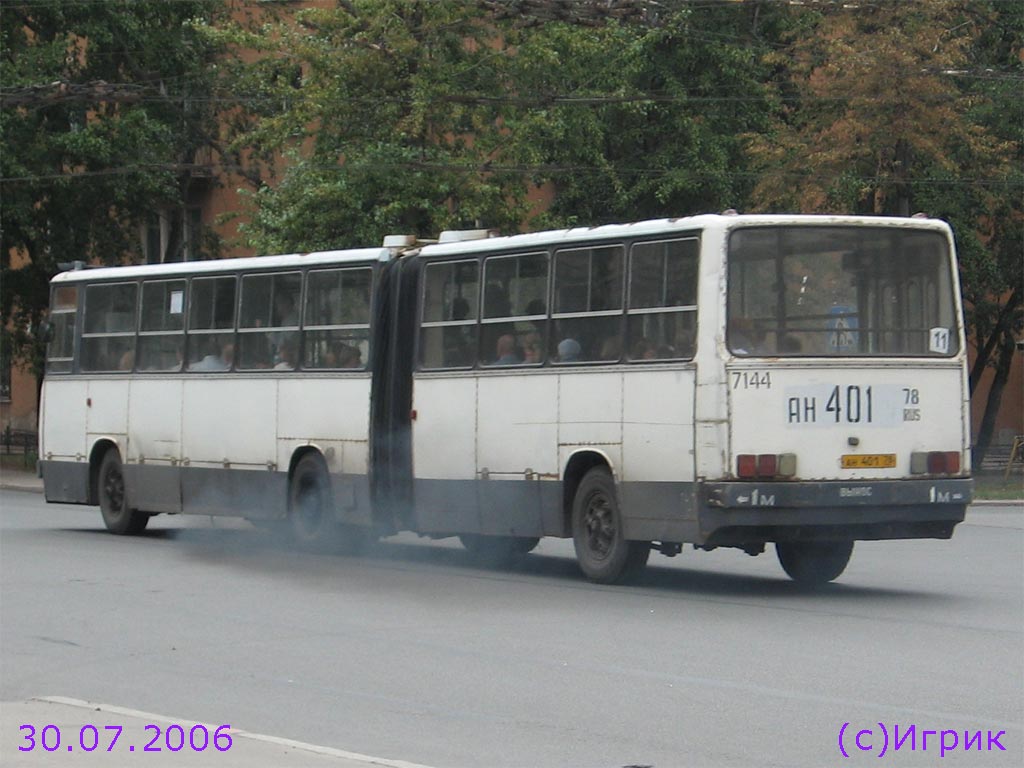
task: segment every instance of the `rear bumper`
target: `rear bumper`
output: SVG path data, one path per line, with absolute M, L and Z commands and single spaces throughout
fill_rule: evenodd
M 973 482 L 970 478 L 874 481 L 719 482 L 703 484 L 700 491 L 698 543 L 713 546 L 732 546 L 771 541 L 838 539 L 859 539 L 950 538 L 956 524 L 963 520 L 966 508 L 973 498 Z

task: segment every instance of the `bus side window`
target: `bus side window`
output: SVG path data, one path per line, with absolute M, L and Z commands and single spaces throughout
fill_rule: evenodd
M 621 347 L 624 271 L 623 247 L 618 245 L 556 251 L 554 267 L 554 302 L 550 343 L 553 362 L 560 363 L 610 361 L 618 358 Z
M 367 366 L 369 347 L 370 305 L 373 274 L 371 267 L 315 270 L 307 273 L 306 298 L 303 320 L 304 367 L 312 369 L 363 369 Z
M 542 363 L 546 325 L 546 301 L 548 293 L 548 257 L 546 253 L 532 253 L 522 255 L 493 257 L 486 259 L 484 267 L 485 287 L 480 351 L 479 356 L 481 365 L 517 365 Z
M 224 371 L 232 369 L 234 355 L 234 339 L 236 280 L 234 276 L 206 278 L 192 278 L 188 307 L 187 358 L 189 371 Z
M 420 358 L 423 368 L 472 368 L 476 356 L 477 340 L 477 323 L 479 300 L 479 262 L 473 261 L 427 263 L 425 270 L 420 341 Z
M 696 297 L 699 242 L 696 238 L 635 244 L 630 252 L 626 348 L 628 359 L 632 361 L 667 359 L 691 359 L 694 354 L 696 326 Z
M 131 371 L 134 366 L 138 284 L 134 283 L 90 284 L 86 289 L 84 323 L 82 339 L 82 371 L 93 372 Z
M 301 293 L 301 272 L 247 275 L 242 278 L 239 324 L 239 344 L 238 367 L 242 369 L 291 370 L 298 366 L 299 320 L 298 312 Z
M 182 280 L 159 280 L 143 282 L 140 327 L 137 364 L 140 371 L 180 372 L 184 359 L 185 345 L 184 327 L 186 282 Z
M 53 329 L 52 337 L 48 347 L 46 369 L 46 373 L 71 373 L 73 365 L 74 346 L 78 299 L 78 287 L 73 285 L 54 287 L 50 304 L 49 321 Z

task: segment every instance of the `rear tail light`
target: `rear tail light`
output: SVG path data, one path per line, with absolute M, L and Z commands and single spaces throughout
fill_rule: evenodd
M 737 476 L 744 479 L 754 479 L 757 475 L 757 457 L 753 455 L 744 454 L 737 457 Z
M 946 452 L 946 472 L 949 474 L 959 474 L 960 470 L 960 461 L 961 457 L 959 452 Z
M 946 475 L 960 474 L 961 464 L 961 453 L 954 451 L 931 451 L 927 452 L 912 452 L 911 457 L 910 469 L 911 474 Z
M 796 475 L 796 454 L 790 453 L 782 454 L 743 454 L 737 455 L 737 468 L 736 475 L 741 479 L 757 479 L 790 478 Z
M 759 477 L 773 477 L 776 475 L 777 463 L 777 456 L 773 454 L 762 454 L 757 456 L 757 473 Z

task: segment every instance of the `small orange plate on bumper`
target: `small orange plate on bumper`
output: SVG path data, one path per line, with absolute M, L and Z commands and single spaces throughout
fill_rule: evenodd
M 854 454 L 854 455 L 841 455 L 841 467 L 844 469 L 887 469 L 896 467 L 896 454 Z

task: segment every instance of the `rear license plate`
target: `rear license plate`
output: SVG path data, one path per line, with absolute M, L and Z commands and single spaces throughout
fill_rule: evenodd
M 841 467 L 844 469 L 887 469 L 896 467 L 896 454 L 857 454 L 855 455 L 841 455 Z

